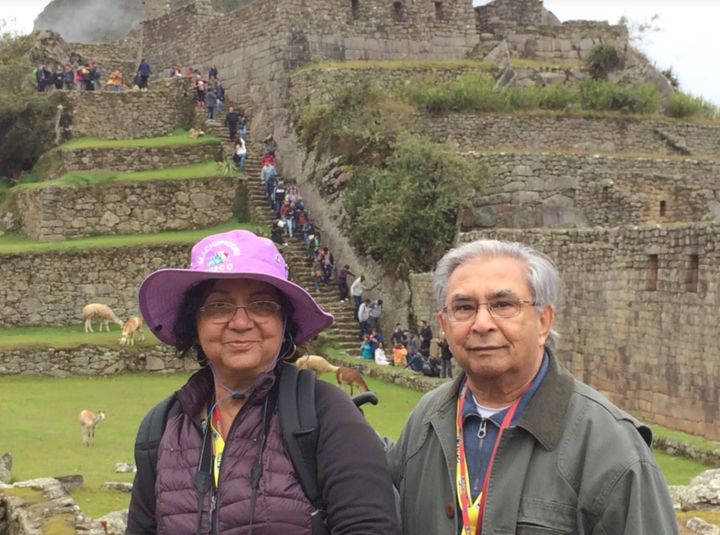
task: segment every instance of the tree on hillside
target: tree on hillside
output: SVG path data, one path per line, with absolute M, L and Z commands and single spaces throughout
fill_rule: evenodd
M 344 201 L 344 206 L 351 222 L 346 229 L 360 251 L 378 260 L 398 277 L 405 279 L 411 270 L 430 270 L 452 244 L 455 236 L 457 215 L 463 208 L 468 207 L 485 182 L 488 172 L 485 166 L 459 155 L 455 147 L 435 144 L 421 137 L 403 134 L 394 145 L 394 149 L 382 168 L 364 165 L 353 168 L 350 186 Z
M 428 139 L 411 133 L 402 124 L 409 119 L 402 114 L 410 107 L 397 101 L 385 90 L 371 84 L 361 84 L 341 90 L 330 105 L 309 107 L 298 119 L 300 139 L 316 157 L 331 160 L 344 168 L 349 179 L 336 181 L 335 185 L 319 185 L 325 194 L 332 194 L 328 188 L 341 192 L 345 212 L 344 229 L 359 252 L 371 256 L 396 277 L 406 279 L 410 270 L 428 270 L 452 244 L 455 236 L 457 214 L 469 204 L 482 187 L 488 173 L 486 167 L 460 154 L 455 146 L 434 143 Z
M 16 36 L 4 30 L 4 25 L 0 25 L 0 175 L 16 180 L 22 171 L 30 169 L 42 152 L 50 147 L 53 139 L 53 123 L 56 107 L 62 98 L 61 94 L 43 95 L 28 90 L 32 67 L 27 56 L 33 45 L 33 36 Z

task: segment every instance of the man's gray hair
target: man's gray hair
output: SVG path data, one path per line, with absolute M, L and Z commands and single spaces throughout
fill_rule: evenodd
M 560 279 L 558 271 L 554 264 L 547 256 L 524 244 L 517 242 L 481 239 L 455 248 L 446 253 L 437 264 L 433 278 L 433 293 L 438 310 L 442 310 L 445 304 L 449 279 L 456 268 L 467 261 L 480 257 L 508 257 L 520 260 L 527 266 L 527 282 L 533 295 L 536 310 L 541 311 L 547 306 L 551 306 L 555 310 L 560 288 Z M 557 334 L 553 329 L 546 344 L 553 345 L 557 338 Z

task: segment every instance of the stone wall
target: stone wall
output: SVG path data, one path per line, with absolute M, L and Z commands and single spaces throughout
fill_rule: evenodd
M 38 168 L 43 168 L 42 158 L 58 158 L 60 162 L 52 166 L 51 172 L 43 177 L 44 180 L 50 180 L 69 172 L 103 170 L 112 170 L 124 172 L 141 171 L 201 163 L 208 161 L 220 161 L 222 148 L 219 142 L 213 141 L 207 143 L 159 147 L 89 148 L 61 149 L 44 155 L 38 163 Z
M 0 375 L 44 375 L 58 377 L 82 375 L 109 375 L 128 372 L 173 372 L 192 371 L 199 367 L 194 359 L 183 359 L 178 356 L 176 350 L 165 345 L 143 346 L 124 348 L 119 346 L 120 333 L 118 332 L 118 348 L 89 345 L 65 349 L 45 348 L 14 350 L 0 350 Z M 87 334 L 88 344 L 92 341 L 93 333 Z
M 160 17 L 166 15 L 172 11 L 177 10 L 188 5 L 193 4 L 196 0 L 143 0 L 144 10 L 144 19 L 148 20 Z
M 82 322 L 82 309 L 86 304 L 97 302 L 109 305 L 121 319 L 138 314 L 137 294 L 138 286 L 150 272 L 167 267 L 187 267 L 191 242 L 168 245 L 150 245 L 109 248 L 91 248 L 87 249 L 0 255 L 0 262 L 3 267 L 3 275 L 0 279 L 0 327 L 31 326 L 57 326 L 78 324 Z
M 618 51 L 625 51 L 630 43 L 627 28 L 619 25 L 611 25 L 606 22 L 586 21 L 570 21 L 559 24 L 540 25 L 519 20 L 489 21 L 480 7 L 476 9 L 476 24 L 479 32 L 495 39 L 506 41 L 511 56 L 548 60 L 567 59 L 574 60 L 587 58 L 594 47 L 599 44 L 613 45 Z
M 71 111 L 71 127 L 73 137 L 98 137 L 108 139 L 118 139 L 139 138 L 166 135 L 178 128 L 187 128 L 191 125 L 194 112 L 194 101 L 190 91 L 190 79 L 163 79 L 156 81 L 151 80 L 150 90 L 146 92 L 130 91 L 119 93 L 104 91 L 73 91 L 66 93 L 66 102 Z
M 485 5 L 476 7 L 475 10 L 478 28 L 481 31 L 491 25 L 500 22 L 514 22 L 529 25 L 543 26 L 560 24 L 560 22 L 554 14 L 544 8 L 542 0 L 495 0 Z
M 445 116 L 416 115 L 411 122 L 419 131 L 426 132 L 437 142 L 450 141 L 457 143 L 463 151 L 487 151 L 515 148 L 549 151 L 579 151 L 597 153 L 631 153 L 661 155 L 684 154 L 696 157 L 715 157 L 720 151 L 720 127 L 716 125 L 697 124 L 668 121 L 648 120 L 636 117 L 619 117 L 615 118 L 532 115 L 473 115 L 454 114 Z
M 489 164 L 492 176 L 484 192 L 473 199 L 473 206 L 462 215 L 462 228 L 508 228 L 610 226 L 655 222 L 696 221 L 720 218 L 720 164 L 713 161 L 680 159 L 625 158 L 594 155 L 590 156 L 515 152 L 477 156 Z
M 247 197 L 244 178 L 235 177 L 214 177 L 210 178 L 177 180 L 119 181 L 84 187 L 62 187 L 54 186 L 21 190 L 16 195 L 17 216 L 21 233 L 37 241 L 48 242 L 93 235 L 147 234 L 171 230 L 183 230 L 204 228 L 227 221 L 237 214 L 246 212 Z
M 301 0 L 286 1 L 269 0 L 241 3 L 236 10 L 225 13 L 214 13 L 201 5 L 188 5 L 143 23 L 145 49 L 143 54 L 157 71 L 175 63 L 205 69 L 212 64 L 217 64 L 229 100 L 263 110 L 256 117 L 269 133 L 281 118 L 286 101 L 287 73 L 294 67 L 317 61 L 359 59 L 403 59 L 409 57 L 460 58 L 470 51 L 477 40 L 471 3 L 467 1 L 412 4 L 408 2 L 389 3 L 382 0 L 356 0 L 339 9 L 337 3 L 326 0 L 311 5 Z
M 560 334 L 557 355 L 577 378 L 599 390 L 620 406 L 641 419 L 715 440 L 720 440 L 720 324 L 717 320 L 720 285 L 720 223 L 673 226 L 622 227 L 614 229 L 477 231 L 460 235 L 460 241 L 465 242 L 483 237 L 522 241 L 549 255 L 558 264 L 564 288 L 557 306 L 556 327 Z M 419 283 L 413 292 L 415 310 L 434 310 L 428 289 L 426 276 L 412 278 Z
M 477 41 L 471 2 L 465 0 L 451 1 L 423 2 L 371 0 L 357 0 L 339 4 L 332 0 L 317 0 L 312 3 L 295 0 L 284 3 L 286 21 L 302 21 L 302 25 L 290 22 L 291 66 L 302 65 L 311 61 L 422 58 L 462 58 L 470 51 Z

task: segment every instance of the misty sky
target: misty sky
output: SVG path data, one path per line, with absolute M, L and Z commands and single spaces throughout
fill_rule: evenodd
M 660 31 L 647 33 L 642 41 L 634 43 L 661 68 L 672 67 L 679 78 L 683 90 L 705 98 L 720 106 L 720 70 L 711 59 L 711 52 L 720 50 L 720 33 L 715 27 L 720 19 L 720 2 L 709 0 L 610 0 L 545 0 L 545 6 L 563 21 L 576 19 L 595 20 L 606 20 L 615 24 L 623 14 L 634 22 L 648 22 L 655 13 L 660 17 L 653 23 Z M 8 29 L 22 33 L 29 33 L 32 28 L 33 20 L 51 0 L 0 0 L 0 18 L 6 21 Z M 488 0 L 475 0 L 475 4 L 486 4 Z

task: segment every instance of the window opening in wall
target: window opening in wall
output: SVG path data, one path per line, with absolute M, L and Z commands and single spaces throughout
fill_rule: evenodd
M 352 20 L 357 20 L 359 17 L 359 0 L 351 0 L 351 14 Z
M 658 265 L 658 255 L 649 255 L 648 258 L 647 276 L 646 283 L 646 290 L 651 291 L 657 291 Z
M 443 6 L 443 2 L 434 2 L 435 10 L 435 15 L 436 19 L 440 20 L 444 19 Z
M 395 22 L 401 22 L 403 19 L 403 6 L 402 2 L 396 1 L 393 4 L 393 18 Z
M 666 201 L 662 200 L 661 202 L 660 200 L 659 210 L 660 216 L 665 216 L 666 214 L 667 205 Z
M 689 259 L 689 263 L 686 280 L 686 290 L 689 292 L 698 292 L 699 270 L 699 255 L 690 255 Z

